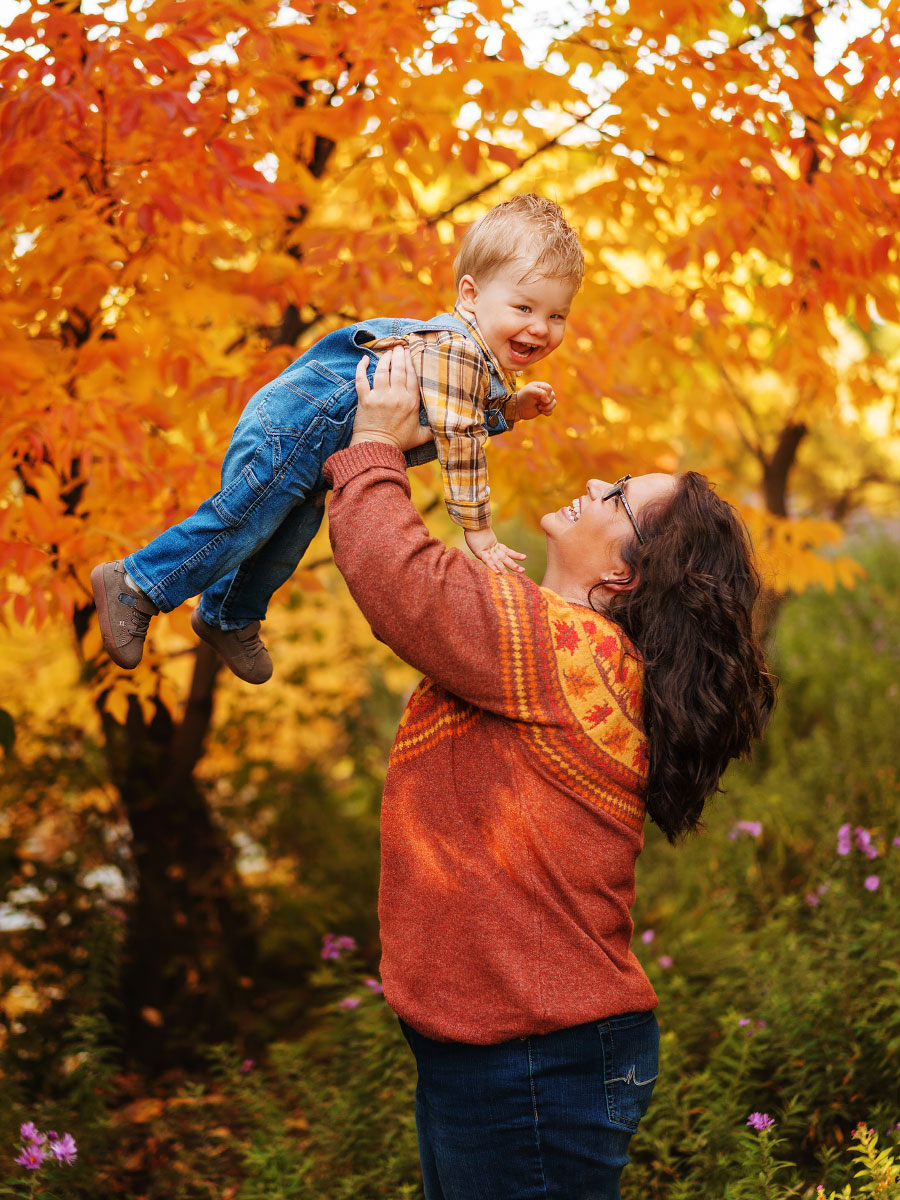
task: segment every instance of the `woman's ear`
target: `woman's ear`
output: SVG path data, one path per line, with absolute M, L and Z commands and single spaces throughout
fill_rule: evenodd
M 616 593 L 621 593 L 628 592 L 635 589 L 638 585 L 640 581 L 640 577 L 636 574 L 620 579 L 613 577 L 601 580 L 601 585 L 609 591 Z
M 460 307 L 474 315 L 478 293 L 477 285 L 472 275 L 466 274 L 459 279 L 458 288 L 458 299 Z

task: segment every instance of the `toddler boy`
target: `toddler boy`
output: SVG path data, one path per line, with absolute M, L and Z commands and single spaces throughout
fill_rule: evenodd
M 569 307 L 584 275 L 583 252 L 557 203 L 532 195 L 521 195 L 498 205 L 466 231 L 454 264 L 458 295 L 454 312 L 426 320 L 377 318 L 338 330 L 324 337 L 251 398 L 236 426 L 223 463 L 221 489 L 190 516 L 120 562 L 100 563 L 90 574 L 105 649 L 119 666 L 131 669 L 140 661 L 150 618 L 200 593 L 200 603 L 190 619 L 195 633 L 215 648 L 232 671 L 246 682 L 260 684 L 271 678 L 272 662 L 258 633 L 272 593 L 292 575 L 322 519 L 326 486 L 321 469 L 327 457 L 349 443 L 356 406 L 355 374 L 360 359 L 368 355 L 370 377 L 377 357 L 394 344 L 408 345 L 420 385 L 422 444 L 406 454 L 411 465 L 439 458 L 448 513 L 464 529 L 467 546 L 494 571 L 521 570 L 516 560 L 525 557 L 500 543 L 492 529 L 484 444 L 487 436 L 507 430 L 516 420 L 551 414 L 556 402 L 550 385 L 533 381 L 516 392 L 515 373 L 546 358 L 562 341 Z

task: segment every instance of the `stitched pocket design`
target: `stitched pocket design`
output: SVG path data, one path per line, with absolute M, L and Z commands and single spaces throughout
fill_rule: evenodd
M 615 1021 L 599 1023 L 598 1028 L 604 1049 L 604 1079 L 608 1116 L 612 1125 L 634 1132 L 648 1108 L 658 1074 L 659 1029 L 654 1015 L 650 1013 L 636 1023 L 620 1024 Z

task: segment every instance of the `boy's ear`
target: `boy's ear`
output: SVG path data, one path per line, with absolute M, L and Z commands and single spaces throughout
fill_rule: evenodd
M 477 284 L 471 275 L 467 274 L 459 279 L 458 288 L 458 299 L 460 307 L 469 312 L 474 313 L 478 292 Z

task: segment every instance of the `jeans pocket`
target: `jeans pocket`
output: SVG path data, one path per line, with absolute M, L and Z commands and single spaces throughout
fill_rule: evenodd
M 654 1014 L 650 1012 L 639 1016 L 631 1015 L 626 1019 L 614 1019 L 598 1024 L 604 1055 L 605 1093 L 609 1120 L 612 1125 L 634 1132 L 647 1111 L 658 1075 L 659 1028 Z
M 212 498 L 212 504 L 222 521 L 232 527 L 240 526 L 266 493 L 275 476 L 276 447 L 269 438 L 259 446 L 249 463 Z

